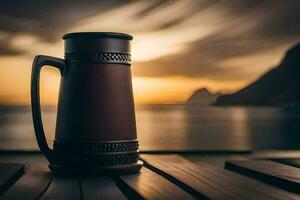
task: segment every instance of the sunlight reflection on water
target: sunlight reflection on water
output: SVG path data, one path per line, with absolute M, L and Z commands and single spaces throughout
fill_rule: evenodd
M 136 112 L 138 136 L 142 150 L 233 150 L 258 149 L 294 149 L 300 147 L 300 109 L 261 108 L 227 107 L 223 108 L 219 107 L 206 107 L 175 105 L 153 105 L 151 106 L 138 106 Z M 1 149 L 27 150 L 36 149 L 37 147 L 34 135 L 30 109 L 27 107 L 17 107 L 11 108 L 0 108 L 0 145 Z M 51 144 L 54 136 L 56 113 L 55 108 L 43 108 L 43 119 L 48 142 Z

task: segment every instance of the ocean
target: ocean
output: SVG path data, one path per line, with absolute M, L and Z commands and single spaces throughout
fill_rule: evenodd
M 146 105 L 146 106 L 136 106 L 136 115 L 138 136 L 141 150 L 160 151 L 221 151 L 234 151 L 270 149 L 300 149 L 300 109 L 290 108 L 258 107 L 205 107 L 193 105 Z M 33 128 L 30 108 L 25 106 L 0 106 L 0 150 L 38 150 Z M 56 107 L 45 107 L 43 110 L 43 117 L 44 127 L 50 147 L 54 137 L 56 114 Z

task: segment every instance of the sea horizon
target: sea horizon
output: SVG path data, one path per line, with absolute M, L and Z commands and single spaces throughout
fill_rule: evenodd
M 220 107 L 218 106 L 197 106 L 189 105 L 179 104 L 165 105 L 140 105 L 136 106 L 136 121 L 138 137 L 142 151 L 237 151 L 271 149 L 297 149 L 300 145 L 300 109 L 294 109 L 275 107 L 255 107 L 233 106 Z M 17 106 L 6 106 L 0 105 L 0 142 L 1 150 L 38 150 L 35 138 L 30 107 L 29 105 Z M 42 108 L 42 116 L 45 130 L 49 144 L 51 145 L 54 138 L 56 115 L 56 106 L 47 106 Z

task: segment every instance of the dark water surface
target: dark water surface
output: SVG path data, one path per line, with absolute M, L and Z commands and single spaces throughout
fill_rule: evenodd
M 300 109 L 287 109 L 267 107 L 208 107 L 177 105 L 152 105 L 150 106 L 137 106 L 136 111 L 138 135 L 142 150 L 236 150 L 259 149 L 300 149 Z M 28 107 L 2 107 L 0 109 L 0 149 L 11 150 L 32 150 L 37 149 L 32 123 L 31 112 Z M 52 145 L 55 127 L 56 108 L 43 108 L 43 115 L 44 127 L 49 141 Z

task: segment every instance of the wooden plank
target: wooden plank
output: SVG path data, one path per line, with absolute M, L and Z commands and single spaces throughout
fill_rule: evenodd
M 48 161 L 41 152 L 28 152 L 24 151 L 14 152 L 10 151 L 8 152 L 4 152 L 0 151 L 0 162 L 11 163 L 24 163 L 26 167 L 27 166 L 45 166 L 45 170 L 47 166 L 48 165 Z
M 166 155 L 162 156 L 144 155 L 142 157 L 146 166 L 160 174 L 188 191 L 191 191 L 203 195 L 209 199 L 282 199 L 300 199 L 300 196 L 260 182 L 221 168 L 218 168 L 205 163 L 194 164 L 179 156 L 174 155 L 172 156 Z
M 300 158 L 296 158 L 292 159 L 288 158 L 289 159 L 270 159 L 273 161 L 287 165 L 292 166 L 298 168 L 300 168 Z
M 225 168 L 245 175 L 251 177 L 255 178 L 268 183 L 287 190 L 300 194 L 300 169 L 271 161 L 265 160 L 250 160 L 246 161 L 226 161 Z
M 45 168 L 29 168 L 29 170 L 25 172 L 25 174 L 13 185 L 1 196 L 1 199 L 18 200 L 20 199 L 25 200 L 31 200 L 39 198 L 41 195 L 47 188 L 51 181 L 51 177 L 52 177 L 50 172 L 45 170 Z
M 248 156 L 249 159 L 275 159 L 296 158 L 300 158 L 300 151 L 298 150 L 262 150 L 258 151 L 254 151 L 251 155 Z
M 4 192 L 12 185 L 23 175 L 25 166 L 24 164 L 8 163 L 1 163 L 0 166 L 0 195 Z
M 163 199 L 168 200 L 168 199 L 172 200 L 177 199 L 197 199 L 192 196 L 174 184 L 152 171 L 144 167 L 142 167 L 140 174 L 126 175 L 120 176 L 118 183 L 119 185 L 126 194 L 129 199 L 143 199 L 152 200 Z
M 123 200 L 127 199 L 124 194 L 120 191 L 115 182 L 109 177 L 97 177 L 93 178 L 82 178 L 80 181 L 83 195 L 83 199 L 88 200 L 96 199 L 115 200 Z
M 203 155 L 185 154 L 180 156 L 191 162 L 196 164 L 198 163 L 202 163 L 204 162 L 220 168 L 224 168 L 224 164 L 226 160 L 238 160 L 247 159 L 246 156 L 248 155 L 241 155 L 234 154 L 230 155 L 225 154 L 213 155 Z
M 80 186 L 78 178 L 66 177 L 53 177 L 52 181 L 49 187 L 41 197 L 42 200 L 53 200 L 51 199 L 60 200 L 67 200 L 65 199 L 72 200 L 80 200 L 81 198 Z

